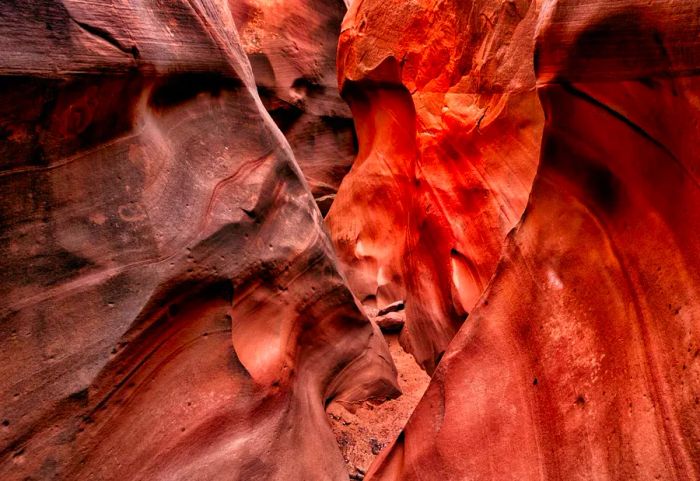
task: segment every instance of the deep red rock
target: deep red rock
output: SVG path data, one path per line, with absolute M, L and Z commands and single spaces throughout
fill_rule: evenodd
M 700 346 L 698 290 L 700 286 L 699 189 L 700 156 L 696 144 L 700 134 L 700 112 L 698 105 L 700 60 L 699 5 L 686 1 L 623 2 L 561 0 L 547 3 L 540 14 L 536 55 L 530 60 L 537 72 L 538 91 L 546 116 L 540 167 L 526 211 L 515 233 L 509 238 L 497 272 L 480 302 L 444 356 L 427 391 L 400 437 L 367 474 L 366 480 L 539 480 L 544 479 L 695 480 L 700 474 Z
M 0 480 L 52 479 L 81 480 L 347 479 L 344 465 L 323 409 L 332 400 L 351 401 L 395 393 L 395 374 L 384 339 L 360 311 L 337 269 L 322 219 L 286 141 L 263 108 L 227 2 L 212 1 L 134 2 L 12 2 L 0 5 L 0 153 L 1 270 L 0 295 Z

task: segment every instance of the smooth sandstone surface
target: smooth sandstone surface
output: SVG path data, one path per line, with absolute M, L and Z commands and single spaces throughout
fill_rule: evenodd
M 443 358 L 426 393 L 393 447 L 382 454 L 365 479 L 374 481 L 487 480 L 697 480 L 700 476 L 700 267 L 698 263 L 700 218 L 700 155 L 696 146 L 700 133 L 700 38 L 697 34 L 700 5 L 689 1 L 620 2 L 560 0 L 543 3 L 538 22 L 537 46 L 533 62 L 546 119 L 539 170 L 525 215 L 509 239 L 493 280 Z
M 346 480 L 348 475 L 323 408 L 334 400 L 353 401 L 396 394 L 396 373 L 382 335 L 361 312 L 339 272 L 317 207 L 286 140 L 265 111 L 228 1 L 153 1 L 65 2 L 6 2 L 0 5 L 0 213 L 0 420 L 0 480 Z
M 398 299 L 406 299 L 406 325 L 401 334 L 401 343 L 430 374 L 493 274 L 506 234 L 516 224 L 526 204 L 538 160 L 543 114 L 535 94 L 535 79 L 531 61 L 536 23 L 539 4 L 527 2 L 432 0 L 406 2 L 366 0 L 353 2 L 344 20 L 338 48 L 338 75 L 342 93 L 354 113 L 359 145 L 358 157 L 340 188 L 326 220 L 342 266 L 354 293 L 368 306 L 379 308 Z

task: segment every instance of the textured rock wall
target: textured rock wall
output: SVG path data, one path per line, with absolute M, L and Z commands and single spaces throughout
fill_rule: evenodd
M 368 306 L 380 308 L 400 298 L 406 301 L 406 323 L 400 341 L 430 373 L 493 274 L 505 236 L 519 218 L 525 206 L 536 167 L 543 118 L 534 90 L 535 79 L 531 63 L 523 60 L 532 57 L 538 5 L 527 1 L 445 1 L 397 2 L 367 0 L 353 3 L 344 21 L 338 52 L 339 84 L 356 120 L 360 154 L 340 189 L 326 221 L 353 292 Z
M 366 480 L 533 480 L 537 479 L 692 480 L 700 477 L 700 334 L 698 213 L 700 160 L 695 141 L 700 134 L 700 39 L 697 34 L 700 5 L 689 1 L 624 2 L 560 0 L 544 3 L 538 22 L 537 50 L 532 61 L 537 73 L 538 92 L 546 117 L 540 167 L 525 215 L 508 241 L 496 275 L 440 363 L 427 392 L 392 449 L 383 454 Z
M 7 2 L 0 5 L 0 185 L 0 272 L 0 478 L 4 480 L 348 479 L 323 408 L 329 402 L 395 394 L 395 372 L 384 340 L 359 310 L 339 273 L 317 208 L 284 137 L 265 112 L 228 3 L 223 1 Z
M 41 1 L 0 3 L 0 465 L 1 480 L 348 480 L 344 456 L 355 480 L 692 480 L 700 478 L 700 334 L 698 328 L 700 160 L 699 3 L 692 0 L 512 0 L 311 0 Z M 383 449 L 423 392 L 425 376 L 391 336 L 391 353 L 377 326 L 399 332 L 401 345 L 434 377 L 398 439 Z M 378 407 L 379 399 L 398 394 L 395 354 L 407 396 Z M 335 74 L 335 40 L 345 6 L 350 8 L 342 27 Z M 321 217 L 335 197 L 327 217 L 329 240 Z M 365 466 L 382 451 L 365 477 Z
M 336 75 L 336 50 L 341 21 L 347 9 L 342 0 L 288 0 L 280 1 L 258 0 L 232 1 L 232 8 L 243 46 L 250 60 L 260 96 L 265 106 L 288 140 L 321 210 L 325 214 L 333 201 L 340 182 L 349 170 L 357 151 L 355 134 L 350 110 L 339 96 Z

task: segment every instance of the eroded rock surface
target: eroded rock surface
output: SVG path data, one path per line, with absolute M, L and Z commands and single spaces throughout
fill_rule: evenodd
M 349 170 L 357 152 L 355 133 L 350 110 L 338 93 L 336 70 L 336 51 L 341 22 L 347 8 L 343 0 L 244 0 L 232 2 L 233 13 L 241 38 L 241 42 L 250 60 L 260 96 L 265 106 L 288 140 L 321 210 L 325 214 L 332 203 L 340 183 Z
M 401 432 L 414 409 L 423 395 L 430 380 L 429 376 L 401 346 L 396 333 L 385 333 L 393 360 L 399 373 L 398 380 L 402 395 L 386 401 L 374 400 L 347 403 L 337 402 L 328 407 L 328 415 L 348 469 L 348 474 L 351 480 L 362 480 L 373 460 L 394 441 Z
M 386 452 L 365 479 L 376 481 L 596 479 L 633 480 L 696 480 L 700 475 L 700 411 L 699 252 L 700 155 L 696 144 L 700 134 L 700 39 L 697 34 L 700 5 L 687 1 L 624 2 L 560 0 L 546 3 L 540 15 L 537 53 L 533 61 L 546 118 L 540 168 L 524 218 L 509 240 L 493 281 L 443 358 L 427 392 L 392 449 Z
M 430 373 L 492 276 L 507 232 L 516 224 L 525 206 L 537 163 L 543 118 L 534 90 L 535 80 L 531 63 L 522 60 L 532 58 L 538 3 L 525 1 L 468 1 L 460 0 L 411 2 L 369 0 L 353 2 L 343 24 L 338 53 L 339 80 L 342 94 L 350 104 L 357 125 L 359 155 L 339 191 L 326 221 L 353 292 L 368 306 L 379 308 L 398 299 L 406 299 L 406 323 L 400 341 Z
M 227 2 L 221 1 L 7 2 L 0 5 L 0 112 L 1 154 L 0 304 L 0 478 L 4 480 L 239 480 L 348 479 L 323 407 L 334 399 L 349 402 L 396 393 L 395 373 L 385 341 L 358 308 L 336 269 L 330 244 L 321 227 L 321 217 L 285 139 L 264 111 Z

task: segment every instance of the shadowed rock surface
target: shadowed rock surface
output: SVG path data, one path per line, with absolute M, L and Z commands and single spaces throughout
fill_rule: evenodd
M 340 183 L 349 170 L 357 152 L 355 133 L 350 110 L 338 94 L 336 70 L 336 51 L 341 22 L 346 10 L 344 0 L 240 0 L 232 3 L 233 14 L 241 37 L 241 42 L 250 60 L 260 96 L 265 106 L 288 140 L 323 214 L 328 211 Z
M 354 293 L 368 306 L 380 308 L 399 299 L 406 299 L 406 325 L 401 334 L 401 343 L 430 373 L 492 276 L 507 232 L 516 224 L 525 206 L 537 163 L 543 118 L 534 90 L 535 79 L 531 63 L 522 60 L 532 57 L 538 6 L 525 1 L 509 2 L 451 0 L 410 2 L 369 0 L 353 2 L 343 24 L 338 53 L 340 90 L 354 112 L 360 151 L 326 219 L 342 266 Z
M 0 120 L 1 150 L 0 309 L 0 478 L 4 480 L 239 480 L 348 479 L 323 407 L 334 400 L 351 401 L 396 394 L 396 374 L 383 336 L 360 311 L 336 268 L 331 246 L 321 226 L 322 219 L 284 137 L 264 111 L 227 2 L 212 1 L 6 2 L 0 5 Z
M 427 391 L 393 448 L 384 452 L 365 480 L 543 480 L 603 479 L 616 480 L 696 480 L 700 475 L 700 346 L 698 289 L 700 285 L 699 189 L 700 159 L 695 141 L 700 134 L 700 39 L 697 34 L 700 5 L 687 1 L 622 2 L 560 0 L 546 3 L 539 17 L 538 47 L 534 58 L 539 94 L 546 116 L 540 167 L 526 212 L 509 240 L 494 279 L 444 356 Z

